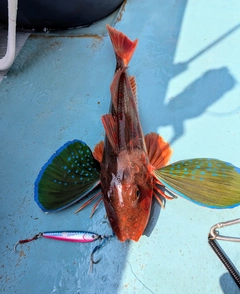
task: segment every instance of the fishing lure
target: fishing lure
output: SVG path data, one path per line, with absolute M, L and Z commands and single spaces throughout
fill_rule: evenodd
M 168 165 L 173 150 L 158 134 L 152 133 L 144 136 L 141 127 L 137 105 L 136 80 L 127 74 L 128 65 L 137 46 L 137 40 L 132 41 L 122 33 L 111 27 L 107 27 L 115 53 L 117 62 L 116 69 L 110 88 L 111 95 L 110 112 L 102 117 L 102 122 L 106 133 L 105 142 L 98 143 L 93 152 L 83 141 L 75 140 L 67 143 L 56 152 L 42 168 L 35 183 L 35 200 L 42 210 L 48 212 L 55 212 L 63 209 L 77 202 L 87 195 L 95 188 L 101 186 L 101 193 L 93 197 L 98 202 L 103 200 L 111 227 L 119 240 L 123 242 L 128 239 L 138 241 L 148 223 L 153 196 L 163 205 L 160 195 L 167 199 L 173 199 L 169 195 L 181 196 L 198 204 L 212 208 L 231 208 L 240 204 L 240 168 L 220 160 L 209 158 L 198 158 L 183 160 Z
M 87 243 L 94 242 L 98 240 L 102 240 L 103 242 L 99 245 L 94 248 L 92 252 L 90 257 L 91 261 L 92 264 L 96 264 L 100 260 L 94 261 L 93 257 L 94 253 L 102 247 L 106 240 L 107 240 L 113 237 L 115 235 L 100 235 L 92 232 L 84 231 L 49 231 L 47 232 L 41 232 L 35 235 L 31 238 L 18 241 L 15 245 L 14 247 L 14 251 L 16 251 L 18 245 L 21 244 L 27 243 L 38 239 L 43 237 L 44 238 L 63 241 L 70 242 Z

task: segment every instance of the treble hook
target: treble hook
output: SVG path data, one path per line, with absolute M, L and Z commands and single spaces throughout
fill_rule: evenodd
M 102 240 L 103 240 L 103 242 L 95 247 L 92 252 L 90 258 L 91 262 L 90 269 L 91 271 L 93 264 L 97 264 L 100 260 L 99 258 L 96 262 L 93 257 L 94 253 L 102 247 L 106 241 L 115 236 L 114 232 L 112 235 L 103 235 L 99 238 Z
M 42 234 L 41 232 L 37 234 L 32 237 L 33 238 L 21 240 L 16 243 L 14 247 L 14 251 L 16 252 L 17 251 L 16 249 L 19 244 L 22 244 L 30 242 L 38 239 L 43 236 L 43 232 Z

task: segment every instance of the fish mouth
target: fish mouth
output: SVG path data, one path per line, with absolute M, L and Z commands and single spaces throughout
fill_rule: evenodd
M 143 232 L 141 228 L 141 230 L 133 231 L 134 230 L 129 231 L 129 229 L 123 228 L 125 229 L 120 229 L 120 228 L 115 226 L 115 224 L 113 224 L 114 228 L 112 227 L 113 230 L 115 234 L 120 242 L 124 242 L 128 240 L 132 240 L 136 242 L 138 242 L 144 231 L 143 229 Z M 110 223 L 111 225 L 111 222 Z
M 128 240 L 132 240 L 136 242 L 139 240 L 143 233 L 147 225 L 149 219 L 150 211 L 149 209 L 149 212 L 144 211 L 144 215 L 138 212 L 134 214 L 132 213 L 134 212 L 127 211 L 124 213 L 121 212 L 121 215 L 117 214 L 116 213 L 110 205 L 108 205 L 107 213 L 109 221 L 113 231 L 117 237 L 119 241 L 124 242 Z
M 131 224 L 129 227 L 125 227 L 121 229 L 120 228 L 116 229 L 115 228 L 115 233 L 119 241 L 124 242 L 128 240 L 132 240 L 133 241 L 138 242 L 144 232 L 145 228 L 147 224 L 147 222 L 145 226 L 145 224 L 141 226 L 135 227 L 135 229 L 134 229 Z
M 124 242 L 128 240 L 132 240 L 133 241 L 138 242 L 141 236 L 142 236 L 142 232 L 138 234 L 129 235 L 123 234 L 125 235 L 121 234 L 117 234 L 119 235 L 116 234 L 118 239 L 119 241 Z

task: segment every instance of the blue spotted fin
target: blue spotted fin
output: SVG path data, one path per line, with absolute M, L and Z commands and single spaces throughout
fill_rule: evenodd
M 213 208 L 231 208 L 240 204 L 240 168 L 238 168 L 229 163 L 215 159 L 197 158 L 198 159 L 185 160 L 176 162 L 165 167 L 154 171 L 155 174 L 168 191 L 172 192 L 172 193 L 186 198 L 198 204 Z
M 100 166 L 99 161 L 95 160 L 89 147 L 82 141 L 75 140 L 67 143 L 58 150 L 57 150 L 43 167 L 38 176 L 35 183 L 35 194 L 34 199 L 42 210 L 48 212 L 52 212 L 64 209 L 65 208 L 78 201 L 85 196 L 98 185 L 100 184 Z

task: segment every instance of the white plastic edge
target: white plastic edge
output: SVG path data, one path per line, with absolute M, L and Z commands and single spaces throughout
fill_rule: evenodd
M 8 0 L 8 33 L 7 48 L 5 56 L 1 59 L 0 60 L 0 70 L 5 70 L 9 68 L 13 63 L 15 58 L 16 48 L 16 24 L 17 12 L 17 8 L 18 0 Z

